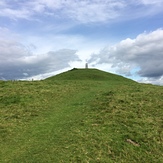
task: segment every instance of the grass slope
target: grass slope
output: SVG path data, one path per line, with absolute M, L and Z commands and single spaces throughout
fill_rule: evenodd
M 107 73 L 94 69 L 80 69 L 70 71 L 42 81 L 31 81 L 33 82 L 19 81 L 13 82 L 9 81 L 5 82 L 1 81 L 0 86 L 0 162 L 26 162 L 31 163 L 58 162 L 111 162 L 122 162 L 126 163 L 135 162 L 163 162 L 163 109 L 163 87 L 150 85 L 140 84 L 116 75 Z M 82 80 L 79 79 L 82 75 Z
M 103 81 L 109 81 L 116 82 L 120 81 L 121 83 L 124 82 L 131 82 L 132 80 L 125 78 L 121 76 L 106 72 L 96 69 L 79 69 L 75 68 L 66 72 L 64 72 L 55 76 L 51 77 L 45 80 L 86 80 Z

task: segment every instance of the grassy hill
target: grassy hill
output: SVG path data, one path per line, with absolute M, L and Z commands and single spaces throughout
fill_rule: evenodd
M 66 72 L 64 72 L 55 76 L 51 77 L 45 80 L 86 80 L 103 81 L 107 81 L 118 82 L 118 81 L 122 83 L 123 82 L 129 82 L 132 80 L 123 77 L 121 76 L 106 72 L 96 69 L 79 69 L 75 68 Z
M 163 87 L 138 83 L 120 76 L 108 73 L 95 69 L 73 69 L 73 70 L 60 74 L 42 81 L 0 81 L 0 162 L 16 162 L 41 163 L 54 162 L 58 163 L 63 162 L 89 162 L 112 163 L 117 162 L 121 163 L 142 162 L 163 162 L 163 107 Z

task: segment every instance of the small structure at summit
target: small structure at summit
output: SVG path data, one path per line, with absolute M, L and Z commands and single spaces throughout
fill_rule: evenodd
M 88 63 L 86 63 L 85 66 L 86 70 L 88 67 Z

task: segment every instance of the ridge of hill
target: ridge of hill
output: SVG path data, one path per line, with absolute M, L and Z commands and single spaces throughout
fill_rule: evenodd
M 80 69 L 74 68 L 70 70 L 59 74 L 48 78 L 44 80 L 89 80 L 100 81 L 104 81 L 121 82 L 136 82 L 132 80 L 119 75 L 114 74 L 97 69 Z

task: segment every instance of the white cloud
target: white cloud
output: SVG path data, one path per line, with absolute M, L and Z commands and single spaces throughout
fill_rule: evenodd
M 37 4 L 33 2 L 27 4 L 32 4 L 32 6 L 37 6 L 39 5 L 47 7 L 49 9 L 48 13 L 51 13 L 55 17 L 60 16 L 58 17 L 63 17 L 69 19 L 82 23 L 99 22 L 103 22 L 109 19 L 113 19 L 119 16 L 119 10 L 125 7 L 125 6 L 122 0 L 122 2 L 110 0 L 109 1 L 103 0 L 104 1 L 93 0 L 95 1 L 85 0 L 81 1 L 71 0 L 67 1 L 63 0 L 51 1 L 53 0 L 39 0 Z M 32 7 L 35 8 L 37 7 Z
M 58 19 L 65 20 L 71 20 L 80 23 L 89 23 L 106 22 L 118 19 L 132 19 L 134 18 L 132 13 L 130 12 L 132 11 L 137 17 L 141 17 L 153 14 L 155 14 L 161 11 L 161 7 L 163 4 L 162 0 L 149 1 L 151 0 L 128 1 L 122 0 L 121 1 L 117 0 L 84 0 L 80 1 L 72 0 L 67 1 L 65 0 L 39 0 L 35 1 L 31 0 L 22 2 L 19 0 L 15 2 L 11 2 L 5 3 L 3 0 L 0 4 L 1 8 L 0 12 L 0 16 L 8 17 L 12 19 L 32 19 L 37 20 L 33 18 L 41 19 L 38 14 L 44 14 L 44 16 L 53 17 L 54 21 L 55 19 L 60 20 Z M 137 6 L 139 3 L 139 9 Z M 146 12 L 143 11 L 146 10 Z
M 118 73 L 125 75 L 132 75 L 133 70 L 138 70 L 133 72 L 136 73 L 142 77 L 145 77 L 149 79 L 149 81 L 153 81 L 156 80 L 160 82 L 162 80 L 163 74 L 163 32 L 162 28 L 157 30 L 149 33 L 145 33 L 138 35 L 135 39 L 131 39 L 129 38 L 111 47 L 107 47 L 102 50 L 101 50 L 99 54 L 93 55 L 89 62 L 93 62 L 98 61 L 97 64 L 105 63 L 112 64 L 112 68 Z
M 67 2 L 66 7 L 65 13 L 68 14 L 69 17 L 74 20 L 77 21 L 84 23 L 99 22 L 104 22 L 111 19 L 111 20 L 119 16 L 119 10 L 120 10 L 125 7 L 124 3 L 123 2 L 111 1 L 92 1 L 94 2 L 87 0 L 83 1 L 79 1 L 79 2 L 73 0 L 72 2 L 68 4 Z
M 6 6 L 6 2 L 3 0 L 1 0 L 0 3 L 0 7 L 5 7 Z
M 4 64 L 6 61 L 11 62 L 13 62 L 19 58 L 20 58 L 25 55 L 27 56 L 31 54 L 30 53 L 26 47 L 18 41 L 21 41 L 19 40 L 19 36 L 17 34 L 13 33 L 6 28 L 0 28 L 0 64 Z
M 69 66 L 68 68 L 66 68 L 59 70 L 45 73 L 32 76 L 23 78 L 19 80 L 42 80 L 47 78 L 61 73 L 67 71 L 71 69 Z
M 31 77 L 39 74 L 43 75 L 50 72 L 53 73 L 58 70 L 70 67 L 69 62 L 79 60 L 79 59 L 76 53 L 76 50 L 68 49 L 64 49 L 49 51 L 47 51 L 43 53 L 34 53 L 30 50 L 33 48 L 37 48 L 33 45 L 26 46 L 18 41 L 20 40 L 15 38 L 5 37 L 7 33 L 8 35 L 10 32 L 12 36 L 14 35 L 8 29 L 4 28 L 0 28 L 0 33 L 3 32 L 3 34 L 0 34 L 1 37 L 0 42 L 0 79 L 19 79 L 25 77 Z
M 163 1 L 161 0 L 140 0 L 140 2 L 146 5 L 152 5 L 150 4 L 154 5 L 158 5 L 156 6 L 163 4 Z
M 4 16 L 8 15 L 10 18 L 15 19 L 17 18 L 28 19 L 28 17 L 29 17 L 33 14 L 31 12 L 25 9 L 20 10 L 16 10 L 8 8 L 2 10 L 1 9 L 0 16 Z
M 160 85 L 163 86 L 163 76 L 157 79 L 153 78 L 155 79 L 151 78 L 146 78 L 146 77 L 139 80 L 138 81 L 138 82 L 143 83 L 151 84 L 151 83 L 156 85 Z
M 11 3 L 3 2 L 3 0 L 1 5 L 0 3 L 0 17 L 8 17 L 8 18 L 16 20 L 17 19 L 29 19 L 33 14 L 33 10 L 32 10 L 25 5 L 25 3 L 15 2 L 9 2 Z

